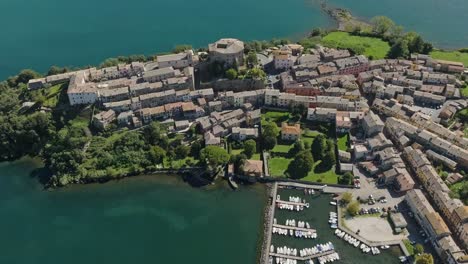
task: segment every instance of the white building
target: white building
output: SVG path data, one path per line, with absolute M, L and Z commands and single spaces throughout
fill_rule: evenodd
M 289 50 L 278 50 L 273 52 L 273 57 L 274 65 L 275 69 L 280 70 L 289 69 L 295 64 L 297 57 L 293 56 L 291 51 Z
M 71 77 L 67 92 L 68 97 L 70 105 L 91 104 L 97 101 L 98 98 L 96 85 L 93 83 L 85 83 L 85 72 L 81 71 Z

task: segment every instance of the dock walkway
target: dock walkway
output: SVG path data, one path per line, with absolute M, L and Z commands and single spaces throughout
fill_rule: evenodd
M 307 228 L 303 228 L 291 226 L 275 224 L 273 224 L 273 227 L 281 228 L 285 229 L 289 229 L 299 231 L 303 231 L 307 232 L 309 231 L 313 233 L 316 233 L 316 230 L 315 229 Z
M 281 200 L 276 200 L 276 203 L 286 204 L 291 205 L 293 205 L 298 206 L 296 205 L 302 206 L 306 206 L 306 203 L 298 202 L 293 202 Z
M 284 254 L 274 253 L 270 253 L 270 256 L 282 258 L 292 259 L 297 260 L 303 261 L 312 259 L 324 256 L 335 253 L 335 250 L 331 250 L 322 252 L 312 255 L 303 257 L 299 256 L 293 256 Z

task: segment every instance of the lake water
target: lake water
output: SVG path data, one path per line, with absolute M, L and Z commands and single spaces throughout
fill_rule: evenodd
M 255 263 L 260 236 L 263 207 L 266 201 L 264 187 L 259 185 L 234 192 L 224 185 L 202 189 L 192 188 L 175 176 L 136 177 L 116 182 L 71 187 L 52 191 L 44 191 L 36 179 L 30 177 L 30 172 L 40 164 L 29 159 L 24 159 L 17 162 L 0 164 L 0 246 L 1 250 L 0 263 L 17 264 L 46 263 L 52 264 L 59 263 L 75 264 L 90 263 L 107 263 L 122 264 L 145 263 L 169 263 L 173 264 L 202 263 L 251 264 Z
M 122 55 L 141 54 L 151 54 L 171 50 L 176 44 L 190 44 L 196 47 L 202 47 L 222 37 L 233 37 L 245 40 L 260 40 L 285 37 L 294 39 L 316 27 L 328 28 L 334 24 L 320 9 L 319 0 L 242 0 L 234 1 L 212 0 L 171 1 L 165 0 L 136 0 L 132 1 L 118 0 L 82 0 L 78 1 L 62 0 L 1 0 L 0 5 L 2 12 L 0 19 L 0 33 L 2 37 L 0 43 L 0 80 L 25 68 L 31 68 L 44 73 L 51 65 L 68 66 L 96 65 L 106 58 Z M 329 0 L 331 4 L 347 8 L 358 16 L 369 18 L 378 15 L 387 15 L 410 30 L 416 30 L 439 46 L 448 47 L 459 47 L 468 46 L 468 27 L 466 27 L 466 15 L 468 11 L 468 0 Z
M 418 32 L 437 47 L 454 48 L 468 47 L 468 26 L 467 28 L 468 1 L 464 0 L 328 0 L 332 5 L 346 8 L 352 11 L 353 15 L 367 19 L 371 18 L 378 15 L 384 15 L 389 17 L 397 23 L 404 26 L 405 30 Z
M 136 0 L 132 1 L 120 0 L 82 0 L 78 1 L 62 0 L 1 0 L 0 5 L 2 12 L 0 20 L 2 40 L 0 42 L 0 80 L 27 67 L 44 72 L 52 65 L 73 65 L 80 66 L 97 64 L 106 58 L 120 55 L 149 54 L 171 50 L 176 44 L 190 44 L 196 47 L 204 47 L 222 37 L 233 37 L 245 40 L 257 39 L 261 40 L 276 37 L 290 37 L 304 34 L 314 26 L 331 24 L 330 19 L 322 14 L 316 3 L 305 0 L 290 0 L 286 2 L 279 0 L 239 0 L 235 1 L 211 0 L 172 1 L 168 0 Z

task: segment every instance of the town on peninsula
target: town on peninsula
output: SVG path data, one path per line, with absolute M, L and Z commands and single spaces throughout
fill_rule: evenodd
M 53 66 L 45 76 L 31 70 L 24 70 L 0 83 L 0 161 L 16 160 L 26 155 L 41 158 L 45 167 L 38 179 L 50 190 L 74 184 L 99 183 L 139 175 L 173 175 L 198 188 L 226 180 L 233 190 L 265 184 L 267 192 L 263 223 L 256 264 L 339 263 L 352 254 L 377 261 L 382 254 L 394 259 L 391 263 L 446 264 L 468 263 L 468 70 L 462 62 L 440 58 L 440 52 L 414 32 L 406 33 L 386 17 L 377 17 L 367 24 L 348 17 L 344 10 L 331 10 L 330 14 L 340 21 L 340 31 L 315 30 L 302 40 L 243 41 L 235 38 L 222 38 L 200 49 L 180 44 L 172 52 L 151 56 L 139 55 L 107 59 L 100 66 L 72 69 Z

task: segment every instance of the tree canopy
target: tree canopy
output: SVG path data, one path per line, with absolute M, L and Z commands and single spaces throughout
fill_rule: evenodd
M 352 216 L 356 216 L 358 213 L 360 209 L 360 205 L 358 201 L 354 201 L 349 204 L 347 208 L 347 212 Z
M 309 151 L 304 150 L 297 154 L 291 162 L 288 167 L 287 171 L 291 178 L 302 178 L 306 177 L 313 167 L 314 161 L 312 155 Z
M 327 144 L 325 136 L 321 134 L 318 134 L 313 141 L 311 149 L 313 156 L 314 159 L 317 160 L 321 160 L 324 156 L 327 150 Z
M 248 139 L 244 144 L 244 149 L 243 153 L 249 158 L 253 157 L 252 156 L 256 151 L 256 142 L 252 139 Z
M 345 204 L 349 204 L 352 200 L 353 196 L 352 193 L 349 192 L 345 192 L 345 194 L 344 192 L 341 198 L 341 201 Z
M 226 150 L 220 147 L 214 146 L 206 146 L 201 152 L 201 160 L 206 163 L 206 164 L 211 166 L 214 167 L 220 166 L 226 164 L 229 160 L 230 157 Z
M 228 78 L 229 80 L 233 80 L 236 79 L 238 74 L 236 70 L 232 68 L 228 69 L 225 73 L 226 78 Z
M 431 254 L 424 253 L 416 257 L 416 259 L 415 263 L 418 264 L 433 264 L 434 262 L 433 258 Z

